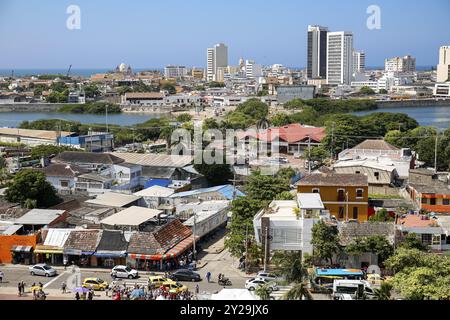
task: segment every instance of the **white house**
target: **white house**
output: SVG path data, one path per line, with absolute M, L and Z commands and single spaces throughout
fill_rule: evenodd
M 274 201 L 270 204 L 269 209 L 262 209 L 256 216 L 253 223 L 257 242 L 262 245 L 266 242 L 262 237 L 267 233 L 262 229 L 266 228 L 270 237 L 270 250 L 295 251 L 301 251 L 304 253 L 312 254 L 313 250 L 311 243 L 313 225 L 322 219 L 329 220 L 329 212 L 326 211 L 319 194 L 299 194 L 297 201 Z
M 133 194 L 136 196 L 141 197 L 140 205 L 152 209 L 157 209 L 161 205 L 169 203 L 168 198 L 175 193 L 175 189 L 167 188 L 156 185 L 138 192 Z

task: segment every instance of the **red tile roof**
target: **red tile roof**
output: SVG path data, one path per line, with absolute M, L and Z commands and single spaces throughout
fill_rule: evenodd
M 290 143 L 295 143 L 305 141 L 310 137 L 313 142 L 321 142 L 326 135 L 326 129 L 321 127 L 306 127 L 299 124 L 292 124 L 287 126 L 260 131 L 254 130 L 250 130 L 244 133 L 239 134 L 239 139 L 244 139 L 248 137 L 256 138 L 263 141 L 270 142 L 275 140 L 278 138 L 283 141 Z
M 426 216 L 422 215 L 407 215 L 405 218 L 399 219 L 398 225 L 399 224 L 409 228 L 432 227 L 438 227 L 438 224 L 436 220 L 430 219 Z

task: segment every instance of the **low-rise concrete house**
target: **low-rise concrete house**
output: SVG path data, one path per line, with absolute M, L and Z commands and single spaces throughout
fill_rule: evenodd
M 397 228 L 401 233 L 403 237 L 409 234 L 415 234 L 417 237 L 424 245 L 429 246 L 432 251 L 440 253 L 445 252 L 450 252 L 450 217 L 446 216 L 442 216 L 414 214 L 410 214 L 400 217 L 397 221 Z
M 441 178 L 432 171 L 424 169 L 420 169 L 416 170 L 411 170 L 409 183 L 407 189 L 412 200 L 416 202 L 417 206 L 422 209 L 432 212 L 443 214 L 450 214 L 450 184 L 447 178 Z
M 77 179 L 80 175 L 87 174 L 89 171 L 80 167 L 70 165 L 62 164 L 52 164 L 49 166 L 38 170 L 44 173 L 48 182 L 61 194 L 72 194 L 75 190 Z
M 21 217 L 15 220 L 15 225 L 23 225 L 25 231 L 29 231 L 33 233 L 38 230 L 44 227 L 53 227 L 57 226 L 62 223 L 64 223 L 68 215 L 67 211 L 63 210 L 37 209 L 33 209 L 28 212 Z
M 297 200 L 287 201 L 273 201 L 270 205 L 268 209 L 261 210 L 255 217 L 253 222 L 256 241 L 268 250 L 295 251 L 300 251 L 304 254 L 312 254 L 313 248 L 311 243 L 312 237 L 312 229 L 315 223 L 322 219 L 330 221 L 329 212 L 325 210 L 325 207 L 321 199 L 319 194 L 299 194 Z
M 103 230 L 73 230 L 70 234 L 66 241 L 64 245 L 64 254 L 67 258 L 69 262 L 79 266 L 86 267 L 98 267 L 97 258 L 93 255 L 96 251 L 100 241 L 102 234 Z
M 113 155 L 106 153 L 77 152 L 64 152 L 52 159 L 52 162 L 57 163 L 61 163 L 75 165 L 91 170 L 96 170 L 103 167 L 118 164 L 124 163 L 125 161 Z
M 402 184 L 399 180 L 399 176 L 395 164 L 388 159 L 383 160 L 379 159 L 374 160 L 370 159 L 353 159 L 349 160 L 342 160 L 333 165 L 334 171 L 339 174 L 362 174 L 368 176 L 369 194 L 378 194 L 389 195 L 397 191 L 392 189 Z
M 416 164 L 416 155 L 411 149 L 400 149 L 390 144 L 383 140 L 366 140 L 353 148 L 345 150 L 340 153 L 338 158 L 340 161 L 353 159 L 356 160 L 363 160 L 365 159 L 383 163 L 389 160 L 388 162 L 395 166 L 398 175 L 400 179 L 407 179 L 409 176 L 409 170 L 415 168 Z
M 133 194 L 137 196 L 142 197 L 140 204 L 144 207 L 153 209 L 157 209 L 160 205 L 169 204 L 170 202 L 168 198 L 175 193 L 175 190 L 155 185 L 151 187 L 138 192 Z

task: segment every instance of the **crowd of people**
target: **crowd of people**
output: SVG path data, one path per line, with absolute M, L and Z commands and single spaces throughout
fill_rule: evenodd
M 111 297 L 112 300 L 195 300 L 195 295 L 188 290 L 184 291 L 180 291 L 170 290 L 166 287 L 162 286 L 158 288 L 152 285 L 144 286 L 136 285 L 132 287 L 127 286 L 125 283 L 121 285 L 117 284 L 112 284 L 106 291 L 106 295 Z

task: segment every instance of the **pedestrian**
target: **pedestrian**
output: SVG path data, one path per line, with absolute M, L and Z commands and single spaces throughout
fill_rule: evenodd
M 93 300 L 93 292 L 91 289 L 88 293 L 88 300 Z
M 76 300 L 80 300 L 81 298 L 78 292 L 76 292 L 75 297 Z
M 197 283 L 195 291 L 198 296 L 200 289 L 198 284 Z
M 206 276 L 208 283 L 210 283 L 211 277 L 211 275 L 212 277 L 211 272 L 208 271 L 206 275 Z
M 22 286 L 20 281 L 18 284 L 18 294 L 20 298 L 22 295 Z
M 64 282 L 63 281 L 61 286 L 62 292 L 62 294 L 66 294 L 66 283 Z
M 0 272 L 0 283 L 2 283 L 3 282 L 4 274 L 1 270 Z

